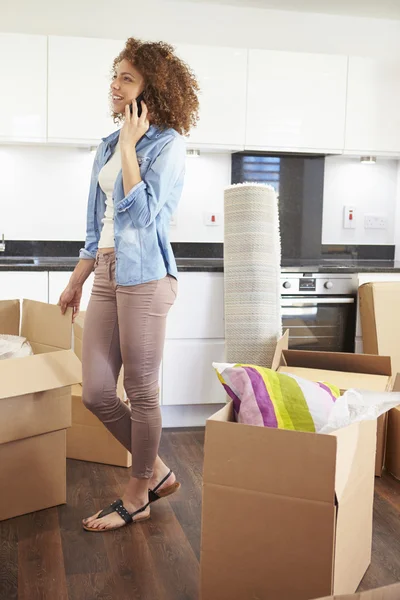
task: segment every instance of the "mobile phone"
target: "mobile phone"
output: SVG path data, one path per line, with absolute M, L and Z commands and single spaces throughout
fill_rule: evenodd
M 142 112 L 142 107 L 141 102 L 144 98 L 144 96 L 142 92 L 136 99 L 138 117 L 140 117 Z M 131 102 L 130 106 L 130 110 L 131 116 L 133 113 L 133 105 Z

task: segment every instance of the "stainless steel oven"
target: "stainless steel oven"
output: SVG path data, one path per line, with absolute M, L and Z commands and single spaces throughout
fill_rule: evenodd
M 331 274 L 288 272 L 281 272 L 281 302 L 283 331 L 289 330 L 289 347 L 293 349 L 346 352 L 354 352 L 354 345 L 356 318 L 357 279 L 355 275 L 349 274 Z

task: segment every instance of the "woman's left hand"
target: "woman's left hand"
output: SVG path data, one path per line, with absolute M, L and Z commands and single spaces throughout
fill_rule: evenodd
M 133 112 L 131 115 L 129 103 L 125 108 L 125 120 L 122 128 L 121 128 L 119 140 L 121 146 L 124 146 L 130 148 L 135 147 L 137 143 L 149 129 L 150 125 L 148 118 L 148 110 L 146 105 L 143 101 L 141 102 L 142 108 L 142 112 L 140 117 L 138 117 L 137 104 L 135 99 L 132 104 Z

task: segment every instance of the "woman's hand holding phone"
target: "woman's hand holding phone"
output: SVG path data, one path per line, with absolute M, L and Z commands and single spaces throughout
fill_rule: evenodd
M 137 102 L 135 101 L 131 104 L 126 105 L 125 110 L 125 119 L 124 124 L 121 130 L 119 139 L 121 147 L 129 147 L 136 146 L 137 142 L 143 137 L 148 130 L 150 125 L 148 118 L 148 110 L 144 101 L 141 101 L 142 110 L 139 117 Z

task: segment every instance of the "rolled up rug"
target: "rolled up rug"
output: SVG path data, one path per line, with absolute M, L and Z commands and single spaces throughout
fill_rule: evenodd
M 270 367 L 273 359 L 276 343 L 281 334 L 280 283 L 280 270 L 281 252 L 277 195 L 273 187 L 263 184 L 248 183 L 229 186 L 224 193 L 225 224 L 224 241 L 225 315 L 225 330 L 227 361 L 254 364 Z

